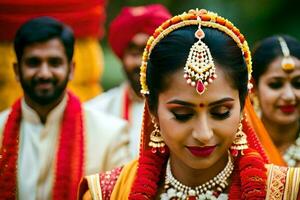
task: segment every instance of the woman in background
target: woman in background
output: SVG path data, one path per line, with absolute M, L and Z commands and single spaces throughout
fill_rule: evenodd
M 290 36 L 282 35 L 284 36 L 273 36 L 266 38 L 257 44 L 253 54 L 253 67 L 254 91 L 255 96 L 258 99 L 254 99 L 255 106 L 265 127 L 278 151 L 274 153 L 281 155 L 285 163 L 289 166 L 300 166 L 300 107 L 299 103 L 300 99 L 300 42 L 296 39 Z

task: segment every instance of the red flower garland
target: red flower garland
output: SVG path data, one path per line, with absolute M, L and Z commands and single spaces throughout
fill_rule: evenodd
M 0 199 L 16 199 L 16 184 L 17 174 L 16 176 L 17 170 L 16 168 L 17 164 L 18 147 L 19 139 L 19 131 L 21 119 L 21 102 L 19 99 L 12 107 L 12 112 L 9 114 L 7 122 L 4 128 L 1 150 L 0 151 Z
M 57 161 L 54 188 L 53 186 L 53 199 L 76 199 L 78 185 L 83 174 L 84 150 L 84 141 L 82 115 L 82 111 L 80 102 L 75 96 L 68 92 L 68 102 L 64 113 L 60 135 L 59 146 L 57 154 Z M 19 132 L 22 115 L 21 106 L 21 100 L 19 99 L 12 107 L 11 113 L 9 115 L 4 129 L 2 146 L 0 152 L 0 199 L 16 199 L 17 189 L 17 170 L 18 150 Z
M 84 150 L 84 140 L 82 111 L 81 104 L 78 98 L 73 95 L 69 92 L 69 100 L 66 108 L 64 114 L 63 121 L 61 129 L 60 137 L 57 160 L 56 173 L 55 182 L 53 190 L 53 199 L 69 199 L 71 200 L 76 199 L 78 186 L 82 176 L 83 176 Z

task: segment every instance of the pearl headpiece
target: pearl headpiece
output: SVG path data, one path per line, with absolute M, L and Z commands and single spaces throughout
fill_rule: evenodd
M 205 90 L 208 83 L 210 83 L 217 77 L 215 73 L 215 67 L 212 56 L 208 47 L 205 43 L 201 41 L 205 36 L 205 34 L 201 28 L 201 20 L 200 16 L 197 16 L 197 20 L 199 21 L 198 29 L 195 33 L 195 37 L 199 40 L 191 47 L 188 57 L 187 61 L 184 68 L 184 78 L 187 79 L 187 83 L 194 87 L 196 86 L 196 91 L 200 94 L 202 94 Z M 204 10 L 200 10 L 200 12 L 204 12 L 202 13 L 208 12 Z
M 184 70 L 185 74 L 184 76 L 189 84 L 196 87 L 198 93 L 202 94 L 205 90 L 206 86 L 216 78 L 214 62 L 209 49 L 205 43 L 201 40 L 205 35 L 201 28 L 202 27 L 207 27 L 217 29 L 225 33 L 233 39 L 241 50 L 247 66 L 248 72 L 248 87 L 251 88 L 252 86 L 250 82 L 252 70 L 252 65 L 251 56 L 247 42 L 244 37 L 236 27 L 231 22 L 215 13 L 204 10 L 197 10 L 190 10 L 188 13 L 184 12 L 183 14 L 175 16 L 165 22 L 155 30 L 154 34 L 149 38 L 143 54 L 140 76 L 141 92 L 144 95 L 148 95 L 149 91 L 146 79 L 147 63 L 151 52 L 158 42 L 175 30 L 187 26 L 198 25 L 198 29 L 195 34 L 195 35 L 199 40 L 191 47 L 187 61 Z

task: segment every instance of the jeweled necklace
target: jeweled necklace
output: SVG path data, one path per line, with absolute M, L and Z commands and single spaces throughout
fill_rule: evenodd
M 213 200 L 217 199 L 218 195 L 225 189 L 228 184 L 227 180 L 233 172 L 234 166 L 230 154 L 228 156 L 228 161 L 225 167 L 218 175 L 213 178 L 202 184 L 193 188 L 185 185 L 178 181 L 173 175 L 171 171 L 170 164 L 170 158 L 168 161 L 166 170 L 165 183 L 165 188 L 166 192 L 161 194 L 160 197 L 163 200 L 175 199 L 198 200 Z M 216 188 L 216 191 L 211 189 Z
M 287 165 L 291 167 L 295 167 L 296 165 L 300 160 L 300 133 L 298 137 L 295 141 L 294 144 L 290 145 L 288 149 L 285 152 L 283 156 L 283 158 L 287 164 Z

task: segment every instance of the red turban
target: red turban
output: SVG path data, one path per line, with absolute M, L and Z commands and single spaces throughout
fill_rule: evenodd
M 163 6 L 159 4 L 152 4 L 152 5 L 136 7 L 124 7 L 121 12 L 112 22 L 110 26 L 109 31 L 108 40 L 112 49 L 117 56 L 121 59 L 123 57 L 124 51 L 127 46 L 133 37 L 138 33 L 144 33 L 152 35 L 155 29 L 165 21 L 171 17 L 171 15 L 167 9 Z
M 0 41 L 12 41 L 18 28 L 24 23 L 30 19 L 41 16 L 50 16 L 56 18 L 72 27 L 76 38 L 91 37 L 101 38 L 104 32 L 105 13 L 106 0 L 36 0 L 0 0 L 0 27 L 2 27 L 0 33 Z

